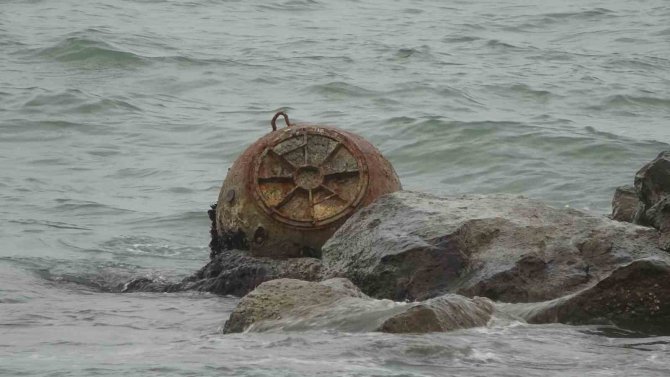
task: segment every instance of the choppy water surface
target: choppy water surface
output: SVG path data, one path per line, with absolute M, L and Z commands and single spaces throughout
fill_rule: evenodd
M 43 1 L 0 1 L 0 375 L 242 375 L 255 376 L 310 375 L 389 376 L 451 375 L 667 375 L 670 337 L 650 337 L 581 327 L 504 324 L 448 334 L 409 336 L 320 332 L 225 336 L 217 332 L 237 300 L 203 294 L 126 294 L 105 293 L 130 277 L 142 275 L 168 279 L 181 278 L 207 262 L 208 222 L 205 212 L 234 158 L 251 142 L 268 131 L 272 112 L 285 108 L 295 121 L 316 121 L 352 130 L 375 142 L 395 166 L 406 188 L 442 193 L 516 193 L 598 213 L 606 213 L 614 186 L 631 182 L 635 170 L 669 145 L 670 135 L 670 6 L 666 0 L 628 1 L 313 1 Z

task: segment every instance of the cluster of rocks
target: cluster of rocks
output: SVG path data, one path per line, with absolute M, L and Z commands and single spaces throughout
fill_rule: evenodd
M 670 332 L 670 233 L 669 199 L 670 189 L 670 152 L 664 152 L 637 173 L 634 187 L 620 187 L 615 194 L 611 219 L 567 208 L 557 209 L 527 198 L 507 195 L 467 195 L 443 198 L 423 193 L 403 191 L 383 196 L 351 217 L 322 248 L 321 258 L 299 258 L 280 260 L 252 257 L 239 250 L 225 250 L 214 254 L 209 264 L 192 276 L 177 284 L 165 284 L 139 279 L 126 285 L 125 290 L 156 290 L 169 291 L 189 289 L 244 296 L 224 326 L 225 332 L 334 328 L 349 331 L 424 332 L 450 330 L 484 325 L 495 316 L 511 316 L 531 323 L 608 324 L 655 333 Z
M 484 325 L 490 320 L 494 310 L 493 302 L 485 298 L 470 299 L 457 295 L 445 295 L 417 303 L 398 302 L 373 299 L 363 293 L 346 278 L 333 278 L 318 282 L 310 282 L 293 279 L 279 279 L 266 282 L 242 298 L 238 305 L 224 326 L 224 332 L 260 331 L 275 330 L 301 330 L 327 328 L 348 331 L 378 331 L 394 333 L 419 333 L 439 331 L 446 331 Z

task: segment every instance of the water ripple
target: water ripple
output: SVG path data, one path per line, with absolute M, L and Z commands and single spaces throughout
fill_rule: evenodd
M 115 67 L 118 68 L 129 68 L 135 66 L 139 66 L 146 64 L 144 58 L 136 54 L 126 51 L 107 42 L 77 37 L 70 37 L 53 46 L 38 50 L 35 54 L 36 56 L 60 62 L 67 63 L 78 64 L 82 67 L 94 69 Z

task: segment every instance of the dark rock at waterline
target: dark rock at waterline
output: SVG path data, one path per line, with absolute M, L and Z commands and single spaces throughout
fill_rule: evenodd
M 498 309 L 517 315 L 531 323 L 545 323 L 590 324 L 598 323 L 613 324 L 623 328 L 657 334 L 670 334 L 670 264 L 667 260 L 649 259 L 641 259 L 617 268 L 596 284 L 573 294 L 547 302 L 531 304 L 500 304 Z
M 210 261 L 203 267 L 192 275 L 179 282 L 170 282 L 142 277 L 129 281 L 119 289 L 123 292 L 173 292 L 191 290 L 205 291 L 217 294 L 243 296 L 265 281 L 282 278 L 292 278 L 310 281 L 321 280 L 321 261 L 314 258 L 295 258 L 283 260 L 251 256 L 248 251 L 233 248 L 234 245 L 244 246 L 242 236 L 232 235 L 228 237 L 219 237 L 216 225 L 216 203 L 207 211 L 211 222 L 210 232 L 211 238 L 210 245 Z
M 613 211 L 611 217 L 616 220 L 631 222 L 641 225 L 654 227 L 660 231 L 659 245 L 661 249 L 670 251 L 670 151 L 663 151 L 656 158 L 641 168 L 636 174 L 633 187 L 629 186 L 620 186 L 615 192 L 612 203 Z
M 641 258 L 655 257 L 668 261 L 668 254 L 657 247 L 658 233 L 653 229 L 616 221 L 570 209 L 556 209 L 537 201 L 508 195 L 471 195 L 443 198 L 423 193 L 403 191 L 382 197 L 350 218 L 323 247 L 322 260 L 326 276 L 340 276 L 348 278 L 370 296 L 398 300 L 421 300 L 450 292 L 472 297 L 481 296 L 504 302 L 536 302 L 554 299 L 592 286 L 618 268 Z
M 139 291 L 170 292 L 189 290 L 205 291 L 217 294 L 242 296 L 251 291 L 265 281 L 281 278 L 291 278 L 312 281 L 321 279 L 321 264 L 318 259 L 310 258 L 297 258 L 282 260 L 252 257 L 246 251 L 236 250 L 221 250 L 211 259 L 208 264 L 191 276 L 178 283 L 171 283 L 143 278 L 139 278 L 125 284 L 123 292 Z
M 636 174 L 634 183 L 641 200 L 648 209 L 669 195 L 670 195 L 670 151 L 663 151 L 656 158 L 641 168 Z
M 220 294 L 229 294 L 242 296 L 249 292 L 265 281 L 281 278 L 290 278 L 310 281 L 321 280 L 321 264 L 318 259 L 310 258 L 294 258 L 282 260 L 277 260 L 269 258 L 252 257 L 244 251 L 234 250 L 223 250 L 204 267 L 192 276 L 186 279 L 189 289 L 195 289 Z
M 263 283 L 253 291 L 241 299 L 224 326 L 224 333 L 252 331 L 300 330 L 313 329 L 336 329 L 346 331 L 379 331 L 397 333 L 421 333 L 452 330 L 486 325 L 491 318 L 494 306 L 490 300 L 483 298 L 468 299 L 462 296 L 452 295 L 443 296 L 419 303 L 407 303 L 373 299 L 365 295 L 347 279 L 336 278 L 317 283 L 291 279 L 279 279 Z
M 628 222 L 633 222 L 636 214 L 641 203 L 640 202 L 635 187 L 631 185 L 625 185 L 616 188 L 612 203 L 612 211 L 610 218 L 617 221 Z
M 641 203 L 636 214 L 634 221 L 639 224 L 652 226 L 661 232 L 661 236 L 659 240 L 659 246 L 665 250 L 670 250 L 670 151 L 664 151 L 653 160 L 641 168 L 636 174 L 634 182 L 637 194 Z

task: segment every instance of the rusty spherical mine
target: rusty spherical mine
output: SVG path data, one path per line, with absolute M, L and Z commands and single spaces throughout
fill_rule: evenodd
M 358 209 L 370 203 L 379 196 L 402 189 L 401 184 L 392 166 L 373 145 L 355 134 L 333 127 L 305 124 L 290 124 L 285 113 L 278 113 L 272 121 L 273 131 L 256 141 L 240 155 L 229 170 L 220 192 L 216 210 L 216 224 L 219 237 L 225 247 L 247 249 L 254 255 L 278 258 L 309 256 L 319 256 L 321 247 L 343 222 Z M 275 120 L 282 114 L 288 127 L 276 129 Z

